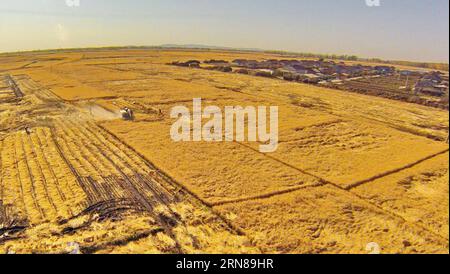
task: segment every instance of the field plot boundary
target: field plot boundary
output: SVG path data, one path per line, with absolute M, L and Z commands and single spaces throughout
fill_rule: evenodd
M 262 153 L 252 147 L 239 142 L 235 142 L 248 148 L 264 155 L 267 157 L 285 165 L 318 179 L 324 184 L 321 185 L 329 185 L 352 195 L 367 204 L 377 209 L 385 214 L 394 218 L 400 219 L 403 222 L 411 226 L 419 228 L 421 230 L 426 231 L 442 242 L 448 244 L 448 239 L 421 224 L 409 221 L 400 215 L 396 213 L 386 209 L 374 203 L 344 187 L 338 185 L 334 183 L 296 167 L 272 156 Z M 447 153 L 450 149 L 446 149 L 446 150 L 430 156 L 417 162 L 412 163 L 409 167 L 403 168 L 399 170 L 382 176 L 376 179 L 378 179 L 394 174 L 411 167 L 424 162 L 440 155 Z M 283 193 L 271 195 L 267 197 L 255 198 L 258 199 L 264 199 L 274 197 L 280 195 L 286 194 L 291 192 L 302 191 L 300 190 L 294 190 Z M 237 200 L 235 203 L 246 202 Z M 311 188 L 315 186 L 309 186 L 304 188 Z M 230 204 L 233 202 L 225 203 L 226 204 Z
M 221 206 L 229 204 L 233 204 L 245 202 L 254 200 L 258 200 L 265 199 L 281 195 L 286 194 L 300 190 L 305 189 L 318 187 L 326 185 L 325 183 L 319 183 L 316 185 L 311 185 L 294 187 L 283 190 L 273 192 L 259 195 L 256 196 L 246 197 L 243 198 L 230 200 L 211 203 L 208 204 L 212 207 Z
M 428 156 L 416 161 L 399 168 L 389 171 L 380 174 L 372 177 L 352 184 L 345 187 L 344 189 L 349 190 L 351 190 L 360 186 L 371 182 L 375 180 L 389 176 L 393 174 L 398 173 L 404 170 L 411 168 L 431 159 L 449 152 L 449 148 L 439 152 Z
M 396 125 L 393 123 L 377 120 L 379 119 L 369 118 L 365 116 L 360 116 L 362 120 L 363 119 L 369 121 L 374 122 L 380 125 L 385 126 L 394 130 L 419 137 L 425 138 L 431 140 L 441 142 L 445 142 L 446 138 L 438 136 L 432 134 L 422 133 L 409 128 L 405 126 Z M 344 117 L 346 116 L 341 116 Z

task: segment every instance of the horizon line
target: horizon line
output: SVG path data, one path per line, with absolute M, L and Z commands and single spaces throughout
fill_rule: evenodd
M 449 66 L 449 61 L 424 61 L 412 60 L 390 59 L 386 59 L 379 57 L 363 57 L 352 54 L 339 54 L 327 53 L 292 51 L 286 50 L 266 49 L 254 48 L 236 47 L 220 46 L 197 44 L 175 44 L 167 43 L 169 44 L 151 45 L 126 45 L 116 46 L 118 45 L 110 46 L 87 46 L 77 47 L 57 48 L 37 49 L 10 51 L 0 51 L 0 55 L 40 52 L 57 51 L 80 50 L 91 50 L 112 49 L 147 48 L 174 49 L 206 50 L 229 51 L 240 51 L 260 53 L 269 53 L 283 55 L 305 55 L 310 55 L 318 58 L 321 56 L 327 59 L 344 60 L 344 57 L 356 57 L 356 60 L 346 60 L 349 61 L 370 61 L 387 63 L 398 62 L 405 62 L 423 64 L 436 64 Z M 333 56 L 337 58 L 326 58 L 327 57 L 333 57 Z

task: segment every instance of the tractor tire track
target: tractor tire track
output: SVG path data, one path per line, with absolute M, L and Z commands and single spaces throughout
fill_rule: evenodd
M 123 170 L 106 154 L 107 153 L 95 145 L 84 140 L 87 139 L 80 136 L 78 136 L 82 138 L 77 139 L 77 143 L 82 146 L 86 146 L 95 151 L 105 159 L 121 174 L 121 178 L 120 182 L 124 188 L 130 195 L 134 199 L 141 205 L 151 214 L 164 229 L 167 235 L 174 240 L 176 244 L 176 248 L 179 253 L 182 253 L 181 246 L 177 239 L 175 234 L 172 230 L 174 225 L 165 217 L 160 214 L 156 214 L 155 210 L 158 205 L 165 205 L 170 211 L 170 206 L 162 200 L 156 192 L 154 196 L 157 200 L 157 203 L 151 202 L 136 188 L 135 181 L 123 172 Z M 68 127 L 61 122 L 59 122 L 58 125 L 64 133 L 70 135 L 69 132 L 76 136 L 78 135 Z M 79 127 L 83 127 L 80 124 Z
M 61 188 L 61 184 L 58 179 L 52 167 L 48 158 L 49 156 L 45 153 L 44 152 L 42 148 L 44 147 L 42 141 L 39 136 L 36 136 L 36 139 L 38 143 L 39 147 L 39 149 L 41 152 L 42 153 L 44 162 L 51 175 L 52 179 L 54 180 L 55 184 L 58 194 L 63 202 L 65 202 L 67 201 L 67 197 L 66 196 L 63 192 Z
M 151 174 L 151 169 L 142 167 L 141 163 L 139 163 L 130 156 L 122 149 L 121 149 L 114 144 L 103 135 L 106 141 L 102 141 L 93 131 L 86 127 L 82 127 L 82 129 L 87 131 L 95 137 L 104 149 L 107 149 L 118 158 L 122 160 L 123 164 L 131 170 L 135 171 L 135 176 L 139 177 L 140 181 L 145 183 L 150 190 L 155 194 L 162 203 L 167 204 L 172 203 L 176 201 L 176 197 L 172 193 L 156 180 L 148 178 L 144 178 L 136 169 L 142 169 L 143 174 Z M 131 166 L 130 162 L 133 162 L 137 167 Z M 116 150 L 120 152 L 124 156 L 120 156 L 116 151 Z M 100 127 L 97 133 L 103 130 Z M 112 146 L 116 149 L 111 149 Z M 84 134 L 86 137 L 87 135 L 85 132 Z M 151 181 L 151 185 L 149 181 Z
M 46 198 L 55 212 L 58 212 L 57 208 L 48 190 L 48 183 L 46 178 L 45 177 L 42 167 L 38 161 L 37 153 L 30 135 L 28 133 L 27 135 L 27 139 L 31 149 L 31 156 L 33 159 L 36 165 L 40 175 L 42 179 L 43 186 Z
M 31 186 L 31 192 L 32 198 L 36 208 L 39 212 L 41 216 L 42 220 L 46 218 L 46 215 L 44 211 L 41 206 L 40 206 L 37 198 L 36 187 L 36 183 L 33 177 L 33 175 L 27 159 L 25 153 L 26 151 L 24 146 L 23 139 L 20 137 L 19 136 L 23 154 L 24 152 L 24 160 L 23 158 L 27 171 L 29 180 L 30 178 Z

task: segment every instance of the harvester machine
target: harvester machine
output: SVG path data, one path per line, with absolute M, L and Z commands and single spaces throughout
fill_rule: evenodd
M 124 120 L 130 121 L 134 120 L 134 114 L 132 110 L 128 108 L 125 108 L 120 111 L 123 121 Z

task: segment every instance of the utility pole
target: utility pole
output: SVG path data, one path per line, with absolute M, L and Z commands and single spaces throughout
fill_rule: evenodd
M 414 95 L 417 95 L 417 91 L 416 88 L 419 83 L 420 80 L 418 80 L 415 84 L 413 88 L 412 87 L 412 92 L 413 90 Z

